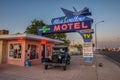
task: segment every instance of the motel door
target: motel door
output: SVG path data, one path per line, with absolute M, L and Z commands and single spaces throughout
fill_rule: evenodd
M 45 44 L 42 44 L 41 47 L 41 61 L 43 64 L 45 57 Z

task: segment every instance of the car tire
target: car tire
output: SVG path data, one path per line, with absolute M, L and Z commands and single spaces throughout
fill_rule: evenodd
M 70 61 L 66 64 L 70 65 Z
M 48 68 L 48 65 L 45 65 L 45 70 L 49 69 Z
M 65 71 L 66 70 L 66 66 L 63 66 L 63 70 Z

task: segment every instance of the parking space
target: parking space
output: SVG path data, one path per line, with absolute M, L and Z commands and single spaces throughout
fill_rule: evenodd
M 67 66 L 67 70 L 65 71 L 60 67 L 49 67 L 47 71 L 46 69 L 45 71 L 44 66 L 43 64 L 31 66 L 32 67 L 23 67 L 11 65 L 5 64 L 0 65 L 0 80 L 113 80 L 113 79 L 113 78 L 112 79 L 106 78 L 104 78 L 106 74 L 107 76 L 108 77 L 112 75 L 114 76 L 112 77 L 116 77 L 118 77 L 114 79 L 114 80 L 119 80 L 120 78 L 118 75 L 114 75 L 115 73 L 120 74 L 120 70 L 115 70 L 118 69 L 120 69 L 118 66 L 104 58 L 104 56 L 98 55 L 97 55 L 93 62 L 94 62 L 92 66 L 85 66 L 84 63 L 83 58 L 79 56 L 72 56 L 71 64 Z M 96 62 L 97 60 L 97 64 L 101 62 L 102 61 L 104 66 L 102 67 L 96 67 Z M 109 68 L 108 65 L 111 65 Z M 114 66 L 116 69 L 113 68 Z M 109 73 L 110 73 L 112 74 L 108 74 Z
M 73 56 L 71 62 L 71 64 L 67 66 L 67 70 L 65 71 L 63 71 L 62 67 L 49 67 L 48 70 L 44 70 L 44 66 L 42 64 L 38 65 L 36 65 L 29 67 L 23 67 L 11 65 L 1 65 L 0 68 L 0 77 L 4 79 L 3 80 L 28 80 L 28 79 L 31 80 L 63 80 L 61 79 L 66 80 L 79 80 L 81 78 L 85 78 L 84 74 L 86 74 L 92 71 L 93 75 L 93 78 L 91 75 L 91 80 L 96 80 L 96 77 L 94 77 L 95 73 L 94 67 L 84 67 L 83 64 L 82 57 L 78 56 Z M 90 74 L 92 75 L 91 72 Z

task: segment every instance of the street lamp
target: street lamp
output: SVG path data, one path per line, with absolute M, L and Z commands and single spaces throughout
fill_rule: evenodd
M 95 24 L 95 43 L 96 47 L 95 45 L 97 51 L 97 31 L 96 27 L 97 29 L 97 24 L 104 22 L 104 20 L 103 20 L 101 21 L 100 21 L 96 23 Z

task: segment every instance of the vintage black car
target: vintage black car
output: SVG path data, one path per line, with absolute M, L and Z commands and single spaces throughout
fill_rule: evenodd
M 45 58 L 45 63 L 44 63 L 46 71 L 48 68 L 48 66 L 59 66 L 63 67 L 63 71 L 64 69 L 65 71 L 68 64 L 69 66 L 71 57 L 70 54 L 68 52 L 68 47 L 64 46 L 55 46 L 54 45 L 53 50 L 52 56 L 50 56 L 47 58 Z

